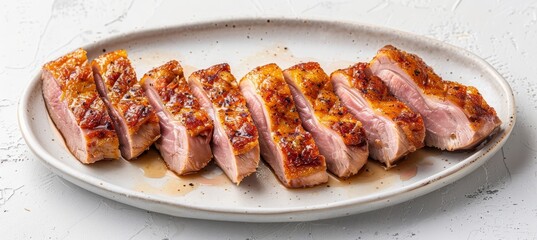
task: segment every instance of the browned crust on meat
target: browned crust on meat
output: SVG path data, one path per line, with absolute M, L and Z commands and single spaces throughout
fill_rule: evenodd
M 47 71 L 56 79 L 60 86 L 62 91 L 61 100 L 66 101 L 70 111 L 74 114 L 75 120 L 80 128 L 91 131 L 86 132 L 86 138 L 109 139 L 115 138 L 117 146 L 117 136 L 103 101 L 99 98 L 93 76 L 91 68 L 87 60 L 86 51 L 82 49 L 77 50 L 48 63 L 43 66 L 43 71 Z
M 384 114 L 387 117 L 395 121 L 405 134 L 407 138 L 416 148 L 420 148 L 424 145 L 423 141 L 425 132 L 425 129 L 422 117 L 417 113 L 414 112 L 402 102 L 396 99 L 394 95 L 389 90 L 387 86 L 377 76 L 373 75 L 367 64 L 369 63 L 358 63 L 346 69 L 338 70 L 351 77 L 350 85 L 359 90 L 363 95 L 373 109 Z
M 337 132 L 342 137 L 345 144 L 355 146 L 365 146 L 367 142 L 364 130 L 360 121 L 353 116 L 346 107 L 343 106 L 339 98 L 334 92 L 332 84 L 328 76 L 323 70 L 317 62 L 308 62 L 295 65 L 284 71 L 291 75 L 293 80 L 298 85 L 308 101 L 312 106 L 316 117 L 321 123 Z
M 317 172 L 326 170 L 326 165 L 324 157 L 320 154 L 311 134 L 304 130 L 296 108 L 289 88 L 284 79 L 282 70 L 275 64 L 269 64 L 254 69 L 244 77 L 242 81 L 247 80 L 251 80 L 255 83 L 257 92 L 265 102 L 272 129 L 272 137 L 274 142 L 278 144 L 283 151 L 285 172 L 287 178 L 293 179 L 310 175 Z
M 172 60 L 163 65 L 153 69 L 144 75 L 141 81 L 142 86 L 148 77 L 154 80 L 151 84 L 157 92 L 166 110 L 172 115 L 174 119 L 180 122 L 184 125 L 187 131 L 190 136 L 207 135 L 211 133 L 213 128 L 213 123 L 205 110 L 200 105 L 198 101 L 193 95 L 191 90 L 184 76 L 183 69 L 177 60 Z
M 239 89 L 235 77 L 231 74 L 230 65 L 223 63 L 192 73 L 192 77 L 199 79 L 209 99 L 215 107 L 215 112 L 223 127 L 232 145 L 235 155 L 246 153 L 258 145 L 258 132 L 256 127 L 253 122 L 251 115 L 246 105 L 246 100 Z
M 495 110 L 487 104 L 477 89 L 473 87 L 464 85 L 456 82 L 445 81 L 433 71 L 433 69 L 429 66 L 418 56 L 398 49 L 391 45 L 387 45 L 379 50 L 376 57 L 385 56 L 397 63 L 414 81 L 417 86 L 427 95 L 431 95 L 445 101 L 449 101 L 464 110 L 465 115 L 469 118 L 471 126 L 474 130 L 480 129 L 484 124 L 491 121 L 496 122 L 500 122 Z
M 99 71 L 102 77 L 104 84 L 107 89 L 108 97 L 112 106 L 117 109 L 118 113 L 123 117 L 127 124 L 129 133 L 136 133 L 142 125 L 147 122 L 154 123 L 158 122 L 158 118 L 154 110 L 150 104 L 143 90 L 137 81 L 135 70 L 133 68 L 125 50 L 116 50 L 116 51 L 101 55 L 92 61 L 92 66 Z

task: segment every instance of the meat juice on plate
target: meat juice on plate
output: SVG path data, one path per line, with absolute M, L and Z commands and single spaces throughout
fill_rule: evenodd
M 223 186 L 232 187 L 232 183 L 223 173 L 218 167 L 210 163 L 205 169 L 198 173 L 186 175 L 180 177 L 176 175 L 171 171 L 167 170 L 166 165 L 156 150 L 152 148 L 138 159 L 132 162 L 136 166 L 144 173 L 144 178 L 139 179 L 135 185 L 134 190 L 145 193 L 158 194 L 174 196 L 183 196 L 187 194 L 201 186 Z M 165 178 L 164 183 L 154 183 L 147 178 Z
M 330 191 L 330 188 L 342 188 L 349 195 L 357 196 L 364 195 L 398 186 L 404 182 L 410 180 L 417 175 L 420 168 L 428 167 L 433 165 L 432 159 L 442 152 L 431 148 L 426 148 L 417 151 L 409 155 L 395 167 L 387 170 L 379 163 L 375 161 L 369 161 L 357 175 L 346 179 L 343 179 L 330 175 L 328 184 L 321 185 L 316 188 L 327 188 L 323 191 Z M 226 188 L 235 187 L 217 166 L 211 164 L 205 169 L 198 173 L 179 177 L 166 169 L 163 161 L 154 149 L 150 149 L 147 153 L 143 155 L 138 159 L 132 162 L 136 166 L 144 173 L 145 178 L 140 180 L 135 187 L 135 190 L 146 193 L 155 193 L 174 196 L 184 196 L 202 186 L 217 187 Z M 259 178 L 262 182 L 262 179 L 272 177 L 269 169 L 265 164 L 261 164 L 260 168 L 257 173 L 249 178 Z M 154 178 L 158 175 L 161 178 L 167 178 L 164 184 L 158 185 L 149 184 L 146 178 Z M 245 179 L 245 185 L 256 180 L 251 179 Z M 281 189 L 286 189 L 282 185 Z
M 135 165 L 142 171 L 145 177 L 152 178 L 161 178 L 165 176 L 168 170 L 166 165 L 157 150 L 152 147 L 151 148 L 141 155 L 141 156 L 131 162 Z
M 418 175 L 420 169 L 431 167 L 437 159 L 432 159 L 441 154 L 441 151 L 431 148 L 423 148 L 406 156 L 406 158 L 397 163 L 397 165 L 387 170 L 378 161 L 369 160 L 359 173 L 347 179 L 343 179 L 330 175 L 329 181 L 326 185 L 327 188 L 337 188 L 344 189 L 347 195 L 352 196 L 361 196 L 377 192 L 402 185 L 411 180 Z

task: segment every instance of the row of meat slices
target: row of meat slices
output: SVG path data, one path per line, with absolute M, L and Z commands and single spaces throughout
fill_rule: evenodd
M 44 97 L 50 116 L 62 134 L 70 151 L 83 163 L 92 163 L 99 160 L 123 158 L 129 160 L 136 158 L 154 143 L 170 169 L 180 176 L 199 171 L 213 159 L 233 182 L 238 184 L 247 176 L 255 172 L 262 156 L 283 184 L 291 188 L 312 186 L 327 182 L 328 178 L 327 170 L 344 179 L 359 172 L 369 157 L 391 167 L 400 159 L 425 145 L 451 151 L 473 148 L 498 129 L 501 121 L 475 88 L 443 80 L 419 57 L 388 45 L 381 49 L 370 63 L 358 63 L 345 69 L 338 70 L 328 76 L 317 62 L 300 63 L 283 71 L 275 63 L 257 67 L 237 82 L 228 64 L 220 64 L 193 73 L 187 80 L 179 63 L 173 60 L 146 73 L 139 82 L 125 51 L 120 50 L 104 54 L 89 63 L 85 51 L 79 49 L 44 65 L 42 76 Z

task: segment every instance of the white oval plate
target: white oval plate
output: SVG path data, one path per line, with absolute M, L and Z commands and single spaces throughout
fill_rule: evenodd
M 282 187 L 272 173 L 265 165 L 261 165 L 258 173 L 249 177 L 239 186 L 232 185 L 213 164 L 199 175 L 188 178 L 180 178 L 170 173 L 158 172 L 159 162 L 132 163 L 123 160 L 102 162 L 87 166 L 80 163 L 68 152 L 50 121 L 42 98 L 40 75 L 36 75 L 25 91 L 19 103 L 18 116 L 22 133 L 29 147 L 56 174 L 88 190 L 114 200 L 148 210 L 183 217 L 218 220 L 263 222 L 315 220 L 354 214 L 393 205 L 430 192 L 459 179 L 477 168 L 502 147 L 513 128 L 515 120 L 515 108 L 513 94 L 507 82 L 486 62 L 468 51 L 431 39 L 395 30 L 365 25 L 328 21 L 276 19 L 242 19 L 180 25 L 176 27 L 139 32 L 100 41 L 84 47 L 92 59 L 105 51 L 126 48 L 139 77 L 150 69 L 172 59 L 181 60 L 187 75 L 196 68 L 205 68 L 214 64 L 228 62 L 238 80 L 249 70 L 259 65 L 274 62 L 285 68 L 302 61 L 317 61 L 329 72 L 358 61 L 369 61 L 378 49 L 387 44 L 391 44 L 420 56 L 444 78 L 477 87 L 491 106 L 495 108 L 503 123 L 499 132 L 476 150 L 452 153 L 429 149 L 420 150 L 401 163 L 399 167 L 386 172 L 375 163 L 368 163 L 368 169 L 355 178 L 341 182 L 332 178 L 327 185 L 306 189 L 293 190 Z

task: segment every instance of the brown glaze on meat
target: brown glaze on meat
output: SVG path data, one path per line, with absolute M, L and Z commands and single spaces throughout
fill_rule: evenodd
M 103 74 L 101 75 L 107 89 L 109 100 L 124 118 L 126 120 L 130 133 L 134 133 L 146 122 L 159 122 L 142 89 L 138 83 L 135 71 L 132 67 L 125 50 L 118 50 L 100 56 L 93 61 L 93 66 L 97 68 Z
M 199 102 L 195 97 L 184 76 L 183 70 L 178 61 L 172 60 L 163 65 L 153 69 L 144 75 L 140 82 L 151 104 L 157 113 L 159 120 L 161 137 L 154 143 L 167 165 L 169 169 L 180 175 L 189 174 L 198 171 L 207 165 L 212 158 L 212 152 L 210 146 L 213 129 L 213 123 L 205 109 L 202 108 Z
M 148 148 L 160 136 L 158 119 L 153 108 L 150 104 L 142 88 L 138 83 L 135 71 L 132 66 L 125 50 L 118 50 L 100 56 L 92 61 L 92 65 L 99 94 L 100 94 L 108 108 L 120 137 L 120 140 L 122 156 L 126 159 L 133 159 L 139 155 Z
M 47 107 L 52 118 L 64 137 L 67 145 L 73 154 L 83 163 L 90 163 L 107 158 L 119 158 L 118 142 L 118 138 L 113 126 L 112 121 L 103 102 L 99 97 L 94 80 L 91 68 L 87 61 L 86 50 L 79 49 L 48 63 L 43 66 L 43 90 Z
M 196 71 L 192 75 L 200 80 L 204 90 L 211 101 L 217 110 L 217 116 L 223 124 L 226 133 L 233 147 L 234 153 L 237 155 L 247 152 L 258 145 L 258 133 L 247 107 L 246 102 L 239 89 L 235 79 L 230 72 L 230 68 L 228 64 L 219 64 L 207 69 Z
M 345 145 L 360 146 L 365 146 L 367 143 L 364 131 L 359 121 L 349 112 L 347 108 L 342 105 L 340 100 L 334 92 L 333 87 L 327 74 L 321 69 L 319 64 L 315 62 L 309 62 L 290 67 L 285 71 L 295 79 L 300 80 L 297 84 L 300 86 L 300 89 L 312 106 L 315 114 L 321 123 L 329 127 L 338 133 L 343 138 Z
M 257 68 L 253 70 L 260 74 L 258 77 L 258 92 L 264 100 L 268 110 L 268 114 L 272 124 L 274 142 L 278 143 L 287 156 L 287 166 L 292 174 L 299 174 L 304 171 L 308 172 L 324 166 L 324 158 L 320 155 L 311 135 L 302 128 L 300 119 L 289 89 L 280 74 L 275 74 L 274 68 L 278 68 L 275 64 L 265 68 Z
M 369 154 L 366 136 L 361 122 L 357 120 L 341 102 L 339 97 L 335 93 L 331 82 L 328 76 L 323 70 L 317 62 L 307 62 L 290 67 L 284 71 L 284 77 L 290 88 L 293 98 L 304 128 L 311 133 L 320 152 L 325 158 L 328 169 L 330 171 L 339 177 L 348 177 L 357 173 L 366 162 Z
M 240 91 L 235 78 L 231 72 L 230 65 L 223 63 L 192 73 L 188 80 L 190 86 L 194 95 L 199 99 L 201 106 L 205 108 L 214 122 L 214 129 L 211 142 L 211 149 L 213 153 L 215 161 L 233 183 L 239 184 L 243 179 L 256 171 L 260 160 L 260 149 L 258 137 L 259 133 L 254 123 L 244 97 Z
M 153 78 L 151 85 L 157 92 L 165 108 L 173 116 L 175 120 L 181 122 L 186 128 L 190 136 L 204 135 L 208 135 L 212 132 L 213 124 L 206 111 L 202 108 L 197 100 L 192 94 L 189 86 L 184 76 L 182 68 L 177 61 L 173 60 L 165 64 L 148 72 L 142 79 L 140 84 L 143 85 L 146 78 Z
M 327 181 L 325 158 L 319 152 L 312 136 L 309 132 L 305 131 L 298 113 L 289 88 L 284 79 L 282 71 L 276 64 L 269 64 L 264 66 L 258 67 L 247 74 L 241 81 L 241 89 L 245 95 L 248 94 L 248 105 L 253 113 L 258 128 L 261 124 L 265 130 L 263 139 L 262 153 L 266 161 L 268 162 L 284 184 L 289 187 L 300 187 L 316 185 Z M 262 100 L 262 109 L 256 109 L 256 99 Z M 309 176 L 315 176 L 313 179 L 307 180 Z M 276 144 L 278 148 L 274 148 Z
M 459 107 L 463 109 L 470 121 L 473 129 L 480 129 L 483 125 L 491 120 L 496 120 L 498 118 L 494 109 L 488 105 L 476 88 L 471 86 L 466 86 L 457 82 L 445 81 L 433 71 L 433 69 L 424 62 L 419 56 L 402 51 L 389 44 L 378 51 L 378 55 L 386 55 L 394 61 L 412 77 L 414 81 L 426 95 L 433 95 L 442 98 L 455 104 Z
M 487 104 L 476 88 L 453 82 L 443 80 L 418 56 L 400 50 L 392 46 L 388 45 L 379 50 L 377 54 L 370 63 L 371 70 L 386 84 L 393 94 L 415 111 L 421 114 L 427 130 L 425 141 L 427 145 L 451 151 L 463 149 L 470 149 L 475 147 L 490 135 L 496 132 L 501 124 L 501 120 L 497 116 L 495 110 Z
M 61 100 L 66 101 L 70 109 L 73 113 L 77 122 L 82 129 L 96 129 L 101 131 L 91 133 L 104 137 L 109 136 L 114 136 L 115 134 L 110 118 L 103 103 L 99 98 L 93 79 L 92 71 L 87 62 L 85 50 L 79 49 L 77 51 L 61 57 L 54 61 L 48 63 L 43 66 L 43 70 L 51 73 L 54 78 L 56 78 L 62 90 Z
M 417 148 L 423 147 L 423 142 L 425 131 L 423 120 L 420 115 L 414 112 L 407 106 L 392 95 L 386 85 L 376 76 L 372 75 L 367 63 L 358 63 L 346 69 L 340 70 L 349 75 L 352 76 L 351 85 L 355 88 L 360 90 L 363 95 L 368 101 L 372 108 L 382 113 L 397 123 L 397 124 L 404 132 L 408 140 Z

